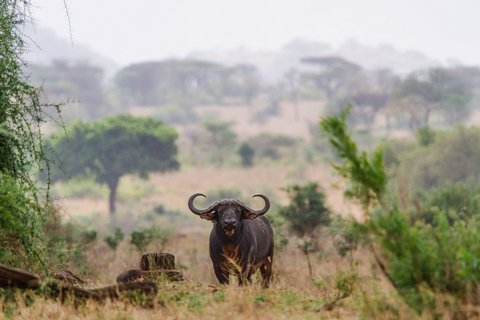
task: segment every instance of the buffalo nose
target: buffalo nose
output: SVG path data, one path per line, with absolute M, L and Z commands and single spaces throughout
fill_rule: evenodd
M 235 225 L 236 221 L 234 218 L 229 218 L 225 219 L 225 224 L 229 226 L 231 226 Z

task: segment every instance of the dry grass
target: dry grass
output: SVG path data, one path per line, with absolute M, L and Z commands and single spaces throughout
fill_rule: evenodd
M 275 200 L 274 204 L 286 204 L 287 198 L 283 188 L 292 183 L 304 183 L 308 181 L 318 182 L 323 188 L 326 194 L 328 203 L 335 212 L 344 216 L 353 216 L 357 219 L 361 218 L 361 210 L 355 204 L 345 201 L 340 188 L 341 180 L 333 174 L 326 165 L 306 165 L 299 168 L 294 165 L 271 164 L 249 168 L 213 167 L 196 168 L 187 167 L 178 172 L 174 172 L 163 174 L 152 174 L 149 181 L 155 190 L 139 200 L 126 200 L 119 197 L 119 207 L 121 211 L 128 207 L 134 207 L 133 214 L 150 210 L 158 204 L 162 204 L 171 209 L 179 210 L 187 215 L 188 211 L 186 201 L 190 195 L 196 192 L 207 192 L 222 188 L 237 188 L 242 192 L 243 200 L 249 202 L 251 195 L 262 191 Z M 66 198 L 61 195 L 58 201 L 63 210 L 64 216 L 74 218 L 95 213 L 106 217 L 108 211 L 107 200 L 96 197 L 79 198 Z M 143 181 L 138 178 L 134 177 L 123 177 L 119 189 L 137 185 Z M 261 205 L 261 200 L 251 199 L 251 205 Z
M 377 277 L 378 272 L 372 269 L 368 252 L 364 251 L 357 252 L 352 260 L 338 256 L 332 246 L 329 237 L 323 237 L 321 254 L 313 255 L 314 279 L 309 279 L 305 258 L 293 243 L 276 255 L 274 261 L 274 279 L 269 289 L 262 289 L 258 278 L 254 279 L 253 284 L 245 287 L 238 287 L 235 283 L 228 286 L 217 285 L 206 250 L 208 229 L 205 233 L 194 234 L 187 237 L 178 234 L 170 239 L 164 250 L 175 253 L 179 264 L 185 267 L 186 281 L 178 283 L 159 282 L 159 294 L 144 306 L 123 301 L 102 303 L 90 302 L 76 306 L 71 303 L 62 303 L 39 297 L 35 298 L 35 302 L 26 304 L 19 294 L 16 306 L 0 302 L 0 308 L 14 319 L 145 319 L 150 318 L 165 319 L 339 319 L 376 318 L 380 319 L 415 318 L 398 300 L 383 279 Z M 140 254 L 134 251 L 124 242 L 115 254 L 101 243 L 90 249 L 88 253 L 92 268 L 99 270 L 96 278 L 86 286 L 91 287 L 112 283 L 117 272 L 137 266 Z M 336 300 L 346 292 L 345 299 Z
M 107 201 L 96 196 L 79 199 L 62 197 L 60 201 L 67 219 L 90 221 L 90 226 L 99 230 L 99 238 L 96 243 L 87 247 L 87 264 L 90 270 L 85 275 L 89 288 L 114 283 L 116 276 L 127 269 L 138 268 L 141 253 L 129 244 L 128 229 L 147 212 L 160 203 L 180 212 L 181 218 L 155 217 L 155 224 L 170 229 L 172 233 L 167 243 L 161 246 L 157 243 L 150 244 L 149 250 L 172 252 L 176 255 L 178 265 L 185 274 L 187 281 L 175 284 L 160 284 L 160 290 L 152 308 L 146 308 L 123 302 L 100 304 L 91 302 L 78 307 L 40 298 L 27 307 L 21 304 L 14 308 L 4 305 L 0 307 L 16 319 L 139 319 L 150 318 L 183 319 L 303 319 L 330 318 L 356 318 L 364 312 L 359 308 L 362 280 L 373 276 L 372 269 L 364 252 L 354 259 L 361 261 L 360 267 L 352 267 L 351 260 L 338 256 L 332 245 L 331 238 L 323 232 L 318 235 L 322 250 L 312 256 L 314 279 L 309 279 L 305 257 L 292 237 L 289 245 L 281 251 L 277 250 L 274 260 L 274 279 L 270 289 L 265 290 L 256 285 L 239 288 L 234 284 L 227 287 L 218 286 L 208 254 L 208 240 L 211 224 L 188 213 L 186 200 L 190 194 L 200 191 L 205 192 L 222 187 L 239 187 L 246 202 L 250 195 L 259 192 L 265 192 L 273 199 L 275 204 L 284 204 L 287 200 L 282 188 L 291 183 L 301 183 L 307 181 L 316 181 L 325 188 L 329 203 L 334 210 L 346 215 L 359 212 L 355 206 L 344 202 L 339 189 L 331 187 L 339 183 L 324 166 L 306 166 L 300 172 L 290 165 L 273 165 L 250 168 L 185 168 L 181 171 L 162 175 L 152 175 L 149 184 L 154 188 L 141 199 L 132 198 L 120 200 L 117 221 L 127 232 L 127 237 L 114 252 L 103 240 L 108 222 Z M 338 277 L 347 272 L 358 274 L 359 280 L 351 279 L 354 288 L 352 296 L 340 301 L 330 311 L 325 306 L 335 299 L 337 290 L 335 286 Z M 127 177 L 122 180 L 122 188 L 134 187 L 143 181 L 133 177 Z M 253 206 L 262 206 L 255 200 L 251 200 Z M 382 281 L 375 280 L 382 287 Z

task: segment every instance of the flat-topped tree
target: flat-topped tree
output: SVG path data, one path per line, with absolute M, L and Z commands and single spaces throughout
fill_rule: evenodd
M 149 172 L 162 172 L 172 170 L 178 170 L 179 164 L 176 159 L 177 149 L 175 142 L 177 135 L 175 130 L 154 119 L 148 118 L 141 118 L 124 115 L 105 119 L 95 122 L 74 122 L 58 135 L 54 136 L 48 141 L 49 148 L 60 162 L 51 171 L 51 181 L 66 180 L 72 177 L 79 177 L 93 175 L 98 183 L 107 184 L 110 190 L 109 201 L 109 211 L 112 216 L 115 212 L 116 193 L 120 177 L 127 174 L 136 174 L 143 178 L 147 178 Z

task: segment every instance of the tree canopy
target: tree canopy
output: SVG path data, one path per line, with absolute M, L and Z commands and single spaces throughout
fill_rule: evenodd
M 243 98 L 248 104 L 259 93 L 260 81 L 257 69 L 253 66 L 244 64 L 231 67 L 205 61 L 185 59 L 187 60 L 170 60 L 132 64 L 120 70 L 115 77 L 115 84 L 124 94 L 125 103 L 132 103 L 140 105 L 152 105 L 159 106 L 171 104 L 178 104 L 183 107 L 201 104 L 223 103 L 225 98 Z
M 149 118 L 137 118 L 132 116 L 122 115 L 88 123 L 79 121 L 72 123 L 65 131 L 49 140 L 49 148 L 60 161 L 60 165 L 52 168 L 51 178 L 53 182 L 70 178 L 93 175 L 98 183 L 107 184 L 110 190 L 109 209 L 112 215 L 115 211 L 115 203 L 117 186 L 121 177 L 127 174 L 135 174 L 144 178 L 148 177 L 148 172 L 161 172 L 179 169 L 179 164 L 176 159 L 177 149 L 175 142 L 177 135 L 174 129 L 166 126 L 160 121 Z

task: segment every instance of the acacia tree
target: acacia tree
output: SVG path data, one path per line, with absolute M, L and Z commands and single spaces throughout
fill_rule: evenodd
M 170 170 L 178 170 L 179 164 L 176 159 L 177 149 L 175 142 L 177 135 L 174 129 L 166 126 L 160 121 L 149 118 L 139 118 L 123 115 L 89 123 L 78 121 L 71 124 L 64 133 L 53 137 L 49 140 L 50 149 L 60 161 L 61 165 L 52 168 L 51 181 L 65 180 L 70 177 L 94 175 L 96 182 L 108 185 L 109 191 L 109 212 L 113 216 L 115 212 L 116 193 L 121 176 L 128 174 L 136 174 L 143 178 L 147 178 L 149 172 L 162 172 Z
M 360 87 L 365 81 L 362 68 L 356 64 L 336 56 L 327 56 L 323 57 L 306 57 L 300 60 L 306 64 L 316 68 L 316 71 L 305 72 L 302 76 L 306 82 L 310 82 L 317 88 L 321 90 L 325 95 L 326 100 L 330 101 L 341 96 L 347 92 L 353 92 L 363 88 Z

